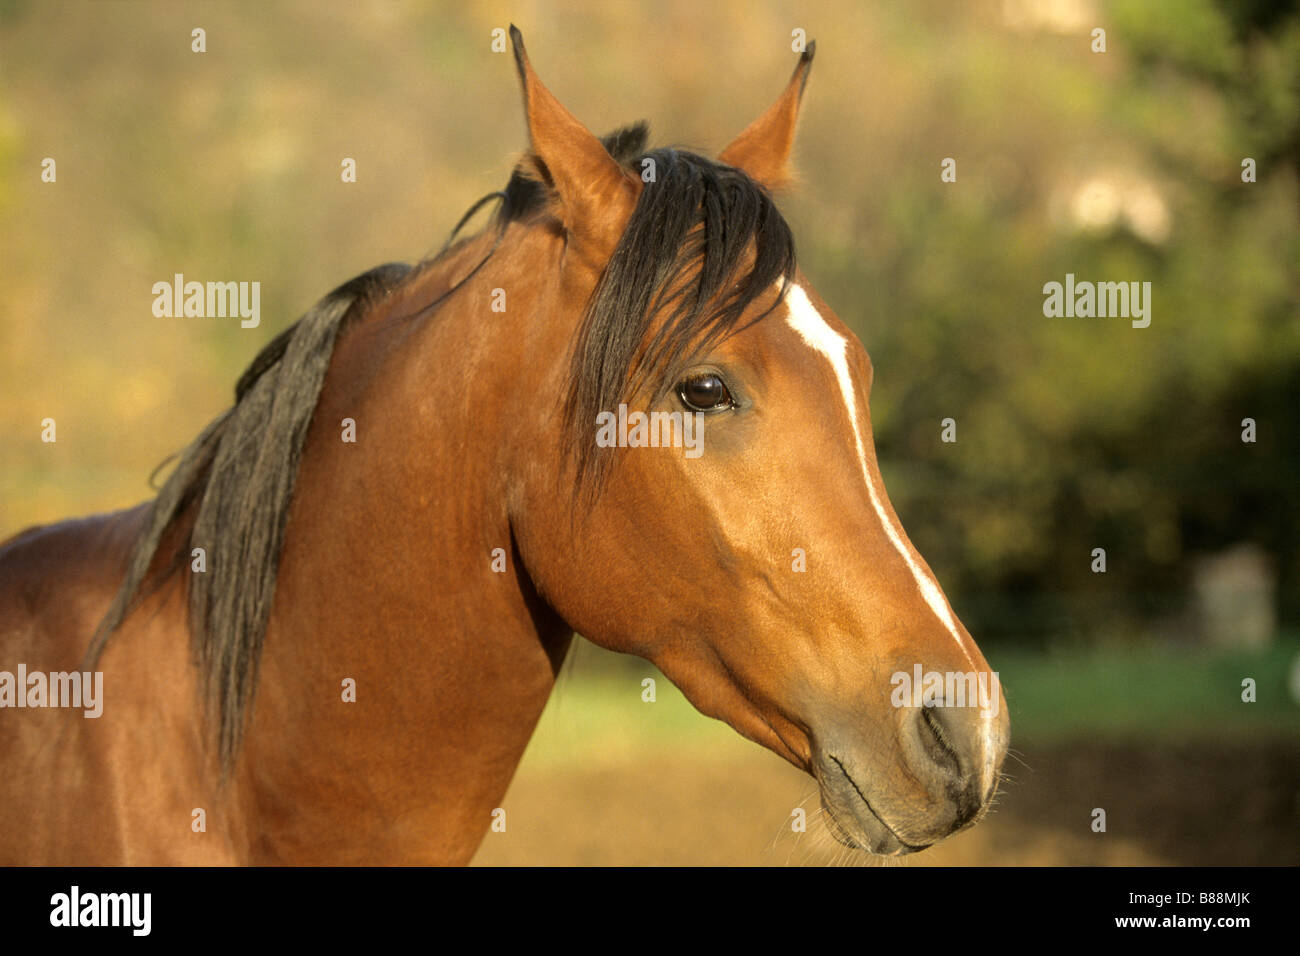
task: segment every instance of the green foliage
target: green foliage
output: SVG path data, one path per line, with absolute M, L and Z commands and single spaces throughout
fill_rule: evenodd
M 1053 62 L 1036 61 L 1054 41 L 1040 38 L 1014 61 L 1023 73 L 982 69 L 978 45 L 959 47 L 949 74 L 981 81 L 959 92 L 963 115 L 944 114 L 948 137 L 931 154 L 958 156 L 958 183 L 940 185 L 937 162 L 892 168 L 887 187 L 858 198 L 857 258 L 805 242 L 804 261 L 830 301 L 858 327 L 878 370 L 872 410 L 887 483 L 909 533 L 937 571 L 969 627 L 978 634 L 1088 634 L 1126 620 L 1130 630 L 1175 626 L 1184 608 L 1193 556 L 1246 540 L 1262 544 L 1277 560 L 1284 618 L 1300 616 L 1300 511 L 1294 486 L 1300 460 L 1300 241 L 1298 237 L 1300 134 L 1300 12 L 1269 9 L 1266 29 L 1242 19 L 1237 5 L 1136 0 L 1109 8 L 1107 54 L 1084 53 L 1076 36 Z M 1044 318 L 1041 288 L 1069 272 L 1082 279 L 1152 282 L 1153 322 L 1137 330 L 1121 319 Z M 1112 190 L 1123 211 L 1102 223 L 1079 221 L 1072 209 L 1090 180 Z M 1092 574 L 1088 555 L 1095 546 L 1108 550 L 1109 573 Z M 1249 155 L 1258 162 L 1258 183 L 1241 182 L 1241 160 Z M 957 419 L 958 443 L 940 443 L 940 420 Z M 1241 419 L 1258 421 L 1258 443 L 1241 442 Z

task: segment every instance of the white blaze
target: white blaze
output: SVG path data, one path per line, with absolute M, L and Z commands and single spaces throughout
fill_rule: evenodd
M 811 348 L 825 356 L 830 363 L 838 381 L 842 398 L 847 408 L 853 429 L 858 457 L 871 502 L 890 541 L 903 558 L 914 577 L 921 595 L 956 641 L 973 666 L 973 661 L 963 642 L 950 609 L 936 581 L 920 564 L 909 544 L 887 514 L 869 468 L 857 415 L 856 396 L 847 360 L 847 340 L 831 328 L 810 301 L 801 286 L 791 283 L 786 300 L 789 312 L 789 323 Z

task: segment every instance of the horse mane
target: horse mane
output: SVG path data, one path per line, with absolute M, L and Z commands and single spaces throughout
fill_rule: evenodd
M 546 215 L 551 197 L 530 156 L 515 169 L 504 191 L 486 195 L 469 209 L 438 256 L 414 266 L 389 264 L 367 271 L 333 290 L 262 349 L 236 383 L 234 405 L 211 422 L 186 450 L 150 506 L 145 527 L 134 543 L 119 590 L 91 639 L 83 667 L 91 670 L 108 641 L 134 609 L 190 561 L 193 548 L 204 548 L 208 571 L 188 576 L 188 622 L 208 715 L 214 719 L 222 779 L 226 779 L 238 751 L 256 686 L 261 649 L 272 608 L 281 553 L 304 443 L 340 332 L 381 299 L 443 259 L 466 222 L 491 198 L 501 202 L 493 221 L 497 241 L 475 268 L 419 312 L 433 310 L 466 283 L 495 254 L 508 225 Z M 793 238 L 766 191 L 741 172 L 679 149 L 644 150 L 649 129 L 639 122 L 601 140 L 617 162 L 654 159 L 657 180 L 644 188 L 625 231 L 584 313 L 572 358 L 573 381 L 564 402 L 581 474 L 597 487 L 605 466 L 592 458 L 595 413 L 634 393 L 640 382 L 657 370 L 671 369 L 736 328 L 742 312 L 780 276 L 788 282 L 794 267 Z M 643 358 L 636 357 L 652 316 L 668 306 L 672 310 Z M 698 263 L 698 275 L 691 283 L 676 282 Z
M 641 154 L 642 168 L 654 169 L 654 178 L 644 184 L 635 208 L 585 310 L 571 355 L 570 383 L 564 404 L 569 450 L 576 457 L 578 485 L 593 502 L 613 462 L 613 449 L 597 447 L 593 439 L 597 414 L 632 400 L 651 379 L 659 383 L 642 397 L 651 404 L 663 398 L 692 359 L 741 329 L 740 321 L 747 308 L 781 281 L 780 294 L 744 327 L 761 320 L 779 304 L 793 279 L 796 263 L 792 233 L 767 190 L 742 171 L 683 150 L 660 148 Z M 663 322 L 651 336 L 652 321 Z
M 228 769 L 242 734 L 244 712 L 254 689 L 261 645 L 271 608 L 284 534 L 304 442 L 340 329 L 369 301 L 389 291 L 412 271 L 409 265 L 389 264 L 371 270 L 338 287 L 264 347 L 237 382 L 235 404 L 212 421 L 186 450 L 150 507 L 145 528 L 133 545 L 122 584 L 91 640 L 85 667 L 89 669 L 128 614 L 190 560 L 192 548 L 204 548 L 207 570 L 188 577 L 188 612 L 193 652 L 200 666 L 206 701 L 218 718 L 217 732 L 223 770 Z M 165 554 L 165 539 L 173 550 Z

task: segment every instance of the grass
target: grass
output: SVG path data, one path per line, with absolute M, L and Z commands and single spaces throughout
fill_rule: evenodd
M 1300 639 L 1281 639 L 1263 651 L 1169 648 L 1150 645 L 1086 648 L 1041 655 L 1018 650 L 989 649 L 985 652 L 999 672 L 1016 733 L 1042 740 L 1094 735 L 1132 739 L 1199 737 L 1259 733 L 1300 733 L 1300 704 L 1288 689 L 1293 670 L 1300 666 Z M 1242 702 L 1244 678 L 1255 679 L 1256 702 Z

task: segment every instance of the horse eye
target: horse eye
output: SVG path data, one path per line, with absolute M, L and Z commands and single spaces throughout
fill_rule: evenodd
M 683 380 L 677 387 L 678 395 L 685 404 L 694 411 L 715 411 L 732 407 L 734 403 L 725 383 L 716 373 L 705 372 L 692 375 Z

